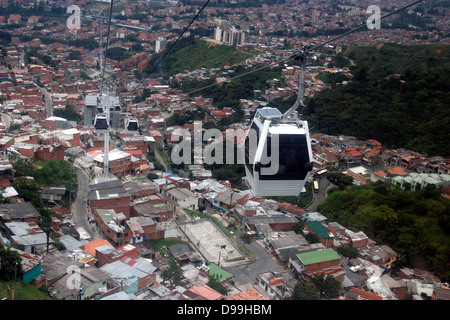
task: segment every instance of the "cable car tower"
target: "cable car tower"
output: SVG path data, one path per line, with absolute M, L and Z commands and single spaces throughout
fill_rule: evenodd
M 101 93 L 97 99 L 97 109 L 98 113 L 95 118 L 94 129 L 95 127 L 95 133 L 104 135 L 104 139 L 103 172 L 105 174 L 109 173 L 109 155 L 110 133 L 110 121 L 109 116 L 110 106 L 110 98 L 109 94 Z
M 112 16 L 113 0 L 111 0 L 107 36 L 105 48 L 105 52 L 103 55 L 103 24 L 101 24 L 101 33 L 99 51 L 100 57 L 101 84 L 100 82 L 99 94 L 97 97 L 97 107 L 94 124 L 95 133 L 104 135 L 104 143 L 103 166 L 103 175 L 109 175 L 109 157 L 110 135 L 110 128 L 111 120 L 110 122 L 111 99 L 111 88 L 109 88 L 105 94 L 104 90 L 104 86 L 106 62 L 106 55 L 109 42 L 111 19 Z

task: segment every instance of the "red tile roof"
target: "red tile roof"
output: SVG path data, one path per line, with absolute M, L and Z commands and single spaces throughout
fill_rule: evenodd
M 106 245 L 111 245 L 109 246 L 114 247 L 106 240 L 102 239 L 98 239 L 87 243 L 82 246 L 81 249 L 90 255 L 94 257 L 97 255 L 95 253 L 96 249 L 97 248 Z
M 389 173 L 393 175 L 406 175 L 406 174 L 401 167 L 393 167 L 395 168 L 391 168 L 387 169 L 388 173 Z
M 250 288 L 242 292 L 236 294 L 230 297 L 231 300 L 268 300 L 267 298 L 254 289 L 252 288 Z
M 193 296 L 199 296 L 204 298 L 208 300 L 219 300 L 223 299 L 223 296 L 219 293 L 207 285 L 205 284 L 206 285 L 199 286 L 195 286 L 195 285 L 191 287 L 187 290 L 186 289 L 185 294 L 192 297 Z
M 380 296 L 374 293 L 368 292 L 364 290 L 356 288 L 352 288 L 350 291 L 359 295 L 359 297 L 363 300 L 382 300 L 384 299 Z

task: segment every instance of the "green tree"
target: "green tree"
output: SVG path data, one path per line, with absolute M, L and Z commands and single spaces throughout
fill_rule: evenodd
M 338 297 L 340 289 L 341 289 L 341 283 L 337 280 L 333 278 L 322 273 L 323 274 L 316 274 L 311 278 L 311 282 L 314 283 L 315 286 L 323 298 L 334 298 Z
M 131 55 L 128 51 L 127 49 L 120 47 L 111 47 L 110 49 L 109 47 L 106 53 L 106 57 L 112 59 L 112 60 L 121 61 L 129 58 Z
M 81 121 L 82 116 L 76 111 L 74 106 L 70 104 L 69 104 L 67 105 L 66 105 L 65 109 L 62 109 L 54 110 L 54 116 L 60 117 L 70 121 L 76 121 L 77 123 Z
M 293 292 L 293 299 L 296 300 L 320 300 L 320 296 L 318 291 L 314 283 L 312 282 L 298 281 L 294 287 Z
M 42 208 L 43 206 L 42 200 L 40 196 L 40 192 L 41 188 L 37 181 L 24 178 L 19 178 L 14 180 L 13 186 L 18 193 L 20 197 L 24 199 L 25 202 L 30 202 L 36 208 Z
M 293 231 L 298 234 L 303 234 L 303 231 L 305 224 L 303 220 L 299 219 L 299 221 L 294 224 L 292 228 Z
M 10 153 L 9 158 L 13 166 L 14 172 L 15 170 L 14 175 L 15 177 L 28 176 L 32 176 L 34 169 L 33 165 L 29 163 L 28 162 L 18 158 L 14 153 Z
M 336 250 L 338 254 L 342 255 L 350 259 L 353 259 L 358 257 L 358 251 L 356 248 L 352 247 L 338 247 Z
M 388 205 L 384 204 L 375 208 L 370 214 L 371 218 L 372 218 L 372 222 L 376 229 L 385 229 L 390 226 L 391 227 L 398 224 L 398 214 L 391 208 Z
M 80 60 L 82 57 L 82 55 L 80 51 L 71 51 L 68 57 L 69 60 Z
M 5 247 L 0 243 L 0 280 L 7 281 L 14 280 L 15 269 L 17 272 L 18 279 L 21 273 L 21 268 L 20 266 L 21 262 L 21 258 L 18 253 L 18 252 Z M 16 266 L 17 263 L 17 268 Z
M 159 177 L 158 175 L 152 172 L 151 172 L 147 174 L 147 178 L 151 180 L 154 179 L 158 179 Z
M 169 259 L 169 264 L 163 268 L 160 275 L 164 281 L 169 281 L 171 284 L 171 286 L 179 285 L 184 278 L 183 274 L 184 272 L 174 259 Z
M 335 184 L 342 186 L 349 186 L 353 184 L 353 177 L 350 176 L 342 173 L 340 172 L 328 172 L 326 178 Z
M 243 242 L 244 240 L 244 243 L 248 244 L 252 243 L 252 237 L 247 233 L 243 233 L 240 237 Z
M 319 238 L 315 233 L 311 232 L 309 232 L 306 236 L 305 234 L 305 239 L 307 240 L 309 244 L 318 243 L 319 243 Z
M 226 295 L 228 291 L 226 287 L 219 281 L 219 276 L 217 275 L 210 275 L 208 279 L 208 281 L 207 285 L 218 292 L 223 295 Z
M 50 159 L 42 164 L 42 168 L 40 170 L 36 170 L 34 176 L 41 184 L 46 185 L 64 185 L 68 188 L 75 188 L 76 184 L 76 176 L 72 167 L 71 163 L 66 161 L 54 159 Z

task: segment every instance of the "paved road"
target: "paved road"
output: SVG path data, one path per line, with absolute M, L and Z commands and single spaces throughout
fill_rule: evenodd
M 49 117 L 53 116 L 53 111 L 52 100 L 50 92 L 45 89 L 46 88 L 39 87 L 40 91 L 43 93 L 46 106 L 47 117 Z
M 89 216 L 87 212 L 86 206 L 85 199 L 87 199 L 89 181 L 90 181 L 88 174 L 78 167 L 74 166 L 75 171 L 76 170 L 78 185 L 77 195 L 75 199 L 72 204 L 71 211 L 72 215 L 72 219 L 75 225 L 83 227 L 91 236 L 91 240 L 102 238 L 98 231 L 98 228 L 95 227 L 95 223 L 90 223 L 88 219 Z
M 314 194 L 314 200 L 306 209 L 312 212 L 316 212 L 318 204 L 323 200 L 325 199 L 327 191 L 331 185 L 330 181 L 327 178 L 323 177 L 321 178 L 316 178 L 319 183 L 319 192 L 315 193 Z
M 164 167 L 166 171 L 167 172 L 171 172 L 169 167 L 165 160 L 161 155 L 159 152 L 158 148 L 154 148 L 154 152 L 155 156 L 160 162 Z
M 256 284 L 257 274 L 271 271 L 278 272 L 282 274 L 284 280 L 287 282 L 293 281 L 291 273 L 281 264 L 274 258 L 270 254 L 267 249 L 262 246 L 259 241 L 252 241 L 252 243 L 243 245 L 254 255 L 256 261 L 252 263 L 243 265 L 228 267 L 222 267 L 227 271 L 233 275 L 237 283 L 245 284 L 249 283 L 252 284 Z M 240 233 L 237 233 L 236 238 L 240 242 Z

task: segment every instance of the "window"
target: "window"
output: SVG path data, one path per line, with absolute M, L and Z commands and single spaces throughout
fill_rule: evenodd
M 260 175 L 260 180 L 304 180 L 308 172 L 306 165 L 310 162 L 309 157 L 308 147 L 305 135 L 293 135 L 283 134 L 279 136 L 279 143 L 278 147 L 279 155 L 278 159 L 279 163 L 278 172 L 273 175 Z M 271 137 L 267 137 L 267 157 L 271 158 Z M 261 165 L 261 167 L 271 167 L 271 162 L 265 165 Z

